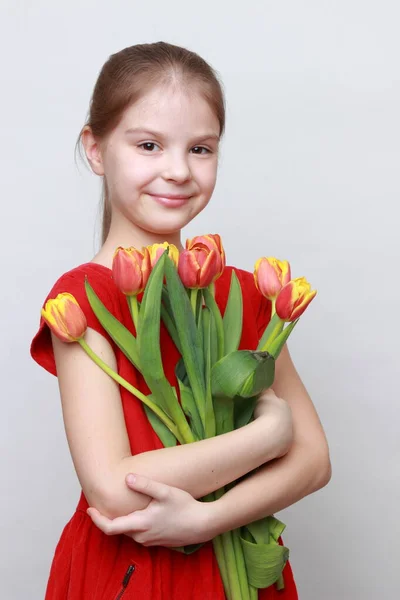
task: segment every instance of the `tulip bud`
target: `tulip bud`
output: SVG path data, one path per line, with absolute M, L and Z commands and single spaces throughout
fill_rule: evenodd
M 276 300 L 276 312 L 279 318 L 285 321 L 290 322 L 296 320 L 305 310 L 317 293 L 316 289 L 311 291 L 311 287 L 304 276 L 291 281 L 283 287 Z
M 131 296 L 140 294 L 144 289 L 147 283 L 151 270 L 150 254 L 148 248 L 144 248 L 140 251 L 133 247 L 128 248 L 118 247 L 114 254 L 112 269 L 113 273 L 113 278 L 117 286 L 124 295 Z
M 167 248 L 169 249 L 168 255 L 174 263 L 177 269 L 178 268 L 179 258 L 179 251 L 177 247 L 173 244 L 169 244 L 167 241 L 162 243 L 156 243 L 147 247 L 149 251 L 151 264 L 151 268 L 155 268 L 154 267 L 160 257 Z
M 289 282 L 291 278 L 291 271 L 289 261 L 281 261 L 274 257 L 262 257 L 255 263 L 254 276 L 255 284 L 257 288 L 263 296 L 271 300 L 275 299 L 281 290 L 283 286 Z
M 67 342 L 76 342 L 84 336 L 87 328 L 87 320 L 75 297 L 69 293 L 59 293 L 55 299 L 50 299 L 46 302 L 45 306 L 41 311 L 42 317 L 48 325 L 53 333 L 62 341 Z
M 186 242 L 186 250 L 198 250 L 203 249 L 209 252 L 216 251 L 218 256 L 217 265 L 217 275 L 214 280 L 218 278 L 222 273 L 226 265 L 226 261 L 225 252 L 222 243 L 221 238 L 219 234 L 210 234 L 202 236 L 197 236 L 192 239 L 188 239 Z
M 196 248 L 192 250 L 185 250 L 180 254 L 178 268 L 179 275 L 184 286 L 188 288 L 203 288 L 207 287 L 217 279 L 220 274 L 219 270 L 221 265 L 221 260 L 217 250 L 209 250 L 205 248 Z

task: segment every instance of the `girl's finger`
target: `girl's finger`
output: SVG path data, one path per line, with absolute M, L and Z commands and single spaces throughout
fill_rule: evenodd
M 150 496 L 155 499 L 159 501 L 165 501 L 169 495 L 171 489 L 169 485 L 148 478 L 142 475 L 128 474 L 126 478 L 126 482 L 129 487 L 146 495 Z
M 140 514 L 132 513 L 128 515 L 119 517 L 112 519 L 107 518 L 94 508 L 89 508 L 87 512 L 96 526 L 107 535 L 115 535 L 128 532 L 145 531 L 146 529 L 143 524 L 143 520 Z

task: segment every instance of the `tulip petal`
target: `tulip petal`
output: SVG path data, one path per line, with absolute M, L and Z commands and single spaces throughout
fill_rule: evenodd
M 264 297 L 271 299 L 276 297 L 282 288 L 282 284 L 276 271 L 267 258 L 261 258 L 256 262 L 254 274 L 256 287 Z
M 198 280 L 200 269 L 194 253 L 188 250 L 184 250 L 180 255 L 179 259 L 178 268 L 178 273 L 181 280 L 184 286 L 188 288 L 194 288 L 198 287 Z
M 200 275 L 200 279 L 199 283 L 201 288 L 209 286 L 219 275 L 220 259 L 219 253 L 214 250 L 208 254 L 206 261 L 202 264 Z

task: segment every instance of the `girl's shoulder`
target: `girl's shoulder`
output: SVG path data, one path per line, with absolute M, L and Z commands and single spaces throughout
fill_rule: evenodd
M 53 352 L 50 329 L 41 315 L 41 308 L 44 308 L 48 300 L 57 298 L 58 294 L 69 293 L 76 299 L 86 318 L 88 327 L 94 329 L 106 338 L 116 351 L 116 345 L 104 329 L 93 312 L 86 293 L 85 281 L 89 283 L 106 308 L 119 319 L 120 306 L 119 291 L 116 287 L 112 277 L 112 270 L 98 263 L 87 262 L 79 265 L 65 272 L 59 276 L 46 295 L 39 310 L 39 321 L 38 328 L 31 342 L 30 353 L 33 359 L 50 373 L 56 376 L 56 369 Z

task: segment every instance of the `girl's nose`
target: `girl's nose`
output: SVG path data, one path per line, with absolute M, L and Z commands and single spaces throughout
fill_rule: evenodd
M 191 173 L 187 158 L 181 157 L 175 155 L 170 157 L 165 166 L 163 176 L 165 180 L 176 181 L 174 182 L 180 183 L 184 182 L 191 178 Z

